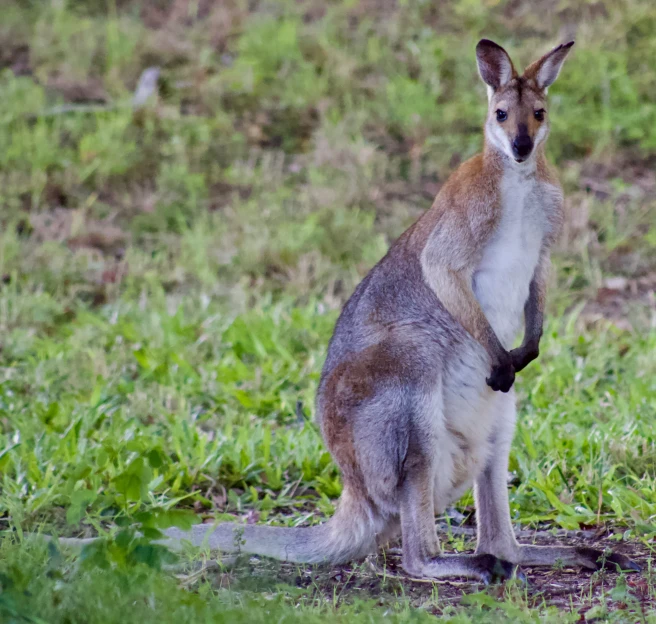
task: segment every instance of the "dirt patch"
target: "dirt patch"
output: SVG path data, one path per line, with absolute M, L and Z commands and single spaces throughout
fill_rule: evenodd
M 581 314 L 581 318 L 586 326 L 591 326 L 602 320 L 609 321 L 620 329 L 631 330 L 636 326 L 651 326 L 656 319 L 656 272 L 639 278 L 611 277 L 604 279 L 602 287 L 597 289 L 596 296 L 587 302 Z
M 220 575 L 214 581 L 220 584 L 231 583 L 253 585 L 259 578 L 263 588 L 268 582 L 283 581 L 301 588 L 320 592 L 327 602 L 349 602 L 360 599 L 375 599 L 381 604 L 391 603 L 401 595 L 407 598 L 414 607 L 420 607 L 438 615 L 448 607 L 460 605 L 471 600 L 472 595 L 482 592 L 495 599 L 502 600 L 513 587 L 507 584 L 485 586 L 478 582 L 462 579 L 435 581 L 409 578 L 402 569 L 399 545 L 379 553 L 358 564 L 333 567 L 275 563 L 252 557 L 239 561 L 229 573 Z M 583 619 L 590 609 L 614 610 L 623 609 L 634 612 L 640 620 L 641 614 L 656 608 L 653 568 L 654 543 L 618 542 L 610 531 L 542 532 L 523 531 L 519 533 L 521 542 L 543 545 L 562 544 L 594 547 L 602 550 L 611 549 L 631 557 L 642 566 L 643 572 L 623 575 L 609 571 L 595 572 L 573 568 L 522 568 L 527 580 L 527 585 L 513 582 L 518 598 L 525 601 L 529 607 L 554 606 L 565 611 L 579 613 Z M 465 533 L 473 533 L 474 529 L 466 528 Z
M 32 236 L 36 242 L 54 241 L 67 244 L 73 250 L 84 248 L 96 249 L 103 253 L 122 256 L 127 242 L 127 234 L 122 230 L 110 222 L 91 219 L 87 218 L 81 211 L 57 208 L 53 211 L 30 215 L 30 224 L 32 228 Z
M 174 32 L 182 39 L 182 31 L 201 22 L 209 24 L 210 39 L 214 48 L 220 52 L 225 51 L 231 38 L 242 26 L 248 13 L 244 10 L 242 4 L 234 0 L 226 0 L 218 3 L 211 0 L 192 1 L 188 0 L 174 0 L 169 2 L 159 3 L 144 3 L 141 12 L 142 22 L 149 29 L 166 33 L 170 36 Z
M 601 162 L 594 160 L 585 161 L 581 169 L 580 187 L 593 194 L 599 199 L 604 200 L 614 196 L 621 203 L 633 199 L 656 199 L 656 175 L 653 168 L 654 162 L 649 159 L 640 158 L 628 152 L 615 155 L 611 161 Z M 576 166 L 575 162 L 569 164 Z
M 61 96 L 66 102 L 79 103 L 107 103 L 108 97 L 100 78 L 90 78 L 82 81 L 62 75 L 56 75 L 49 78 L 47 86 Z
M 209 211 L 215 211 L 220 210 L 232 204 L 236 198 L 242 201 L 246 200 L 251 196 L 252 190 L 251 186 L 233 184 L 226 182 L 217 182 L 210 188 Z
M 30 54 L 29 45 L 22 43 L 15 43 L 3 40 L 0 36 L 0 69 L 9 68 L 15 76 L 24 76 L 31 75 L 32 71 L 30 60 Z

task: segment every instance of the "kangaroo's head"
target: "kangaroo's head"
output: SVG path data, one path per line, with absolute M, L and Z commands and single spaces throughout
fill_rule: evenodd
M 502 47 L 487 39 L 482 39 L 478 44 L 476 50 L 478 69 L 483 80 L 488 86 L 489 109 L 485 127 L 485 134 L 488 142 L 518 163 L 529 161 L 539 145 L 547 138 L 549 127 L 546 97 L 548 87 L 556 80 L 565 59 L 574 42 L 560 45 L 533 63 L 519 76 L 508 54 Z

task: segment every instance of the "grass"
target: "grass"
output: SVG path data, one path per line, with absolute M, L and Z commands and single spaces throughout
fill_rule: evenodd
M 656 333 L 654 327 L 656 182 L 651 168 L 656 152 L 655 10 L 649 1 L 539 3 L 469 0 L 446 3 L 294 2 L 83 0 L 29 1 L 4 9 L 0 35 L 0 277 L 0 522 L 10 534 L 0 544 L 0 616 L 9 622 L 214 621 L 421 621 L 437 614 L 460 623 L 497 617 L 526 622 L 587 618 L 655 621 L 653 576 L 648 572 L 646 589 L 619 576 L 558 607 L 512 586 L 480 593 L 470 585 L 462 601 L 445 600 L 443 586 L 371 580 L 371 571 L 358 565 L 337 583 L 335 573 L 243 563 L 233 568 L 174 576 L 169 554 L 149 543 L 162 527 L 226 515 L 288 525 L 316 523 L 331 514 L 342 485 L 313 421 L 313 399 L 326 347 L 341 304 L 397 235 L 423 211 L 453 167 L 480 149 L 485 92 L 476 74 L 472 48 L 481 35 L 499 39 L 522 63 L 575 31 L 577 48 L 550 94 L 553 131 L 548 147 L 568 194 L 566 231 L 557 255 L 542 357 L 519 378 L 520 418 L 511 456 L 511 510 L 516 524 L 544 528 L 604 528 L 620 546 L 652 548 L 656 530 Z M 108 542 L 75 558 L 23 538 L 34 529 L 73 535 L 109 534 Z M 158 92 L 136 112 L 130 103 L 140 74 L 151 65 L 161 68 Z M 472 495 L 464 496 L 453 515 L 472 513 Z M 466 549 L 470 541 L 447 535 L 447 548 Z

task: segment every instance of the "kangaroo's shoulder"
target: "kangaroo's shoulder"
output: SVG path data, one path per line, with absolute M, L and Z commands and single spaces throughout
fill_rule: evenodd
M 485 157 L 482 152 L 463 163 L 451 174 L 437 196 L 433 206 L 438 213 L 446 213 L 466 219 L 486 217 L 493 218 L 499 210 L 499 201 L 501 181 L 503 173 L 502 164 L 493 156 Z
M 503 172 L 501 163 L 493 156 L 485 156 L 481 153 L 467 160 L 454 171 L 440 190 L 431 208 L 417 223 L 412 234 L 413 244 L 419 251 L 424 263 L 428 256 L 449 254 L 455 261 L 460 254 L 469 257 L 491 236 L 499 222 L 501 215 L 501 181 Z
M 545 157 L 537 159 L 536 178 L 538 182 L 541 201 L 545 216 L 549 224 L 547 235 L 547 243 L 550 245 L 554 243 L 560 234 L 564 220 L 564 197 L 563 190 L 554 167 L 549 164 Z

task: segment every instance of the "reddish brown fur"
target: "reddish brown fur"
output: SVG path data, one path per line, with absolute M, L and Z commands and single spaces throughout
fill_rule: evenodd
M 325 404 L 322 422 L 322 432 L 326 443 L 342 472 L 344 484 L 354 493 L 367 498 L 367 489 L 359 465 L 354 438 L 353 423 L 351 419 L 357 412 L 358 405 L 374 396 L 378 386 L 385 378 L 398 377 L 400 373 L 397 360 L 393 358 L 384 343 L 375 345 L 362 352 L 356 360 L 341 362 L 325 380 L 325 396 L 329 399 Z
M 479 247 L 498 223 L 500 217 L 499 188 L 502 166 L 494 154 L 486 150 L 463 163 L 448 179 L 433 202 L 431 209 L 424 214 L 412 228 L 412 246 L 422 251 L 428 241 L 429 236 L 446 216 L 465 238 L 461 244 L 469 248 Z M 482 209 L 474 211 L 475 207 Z

